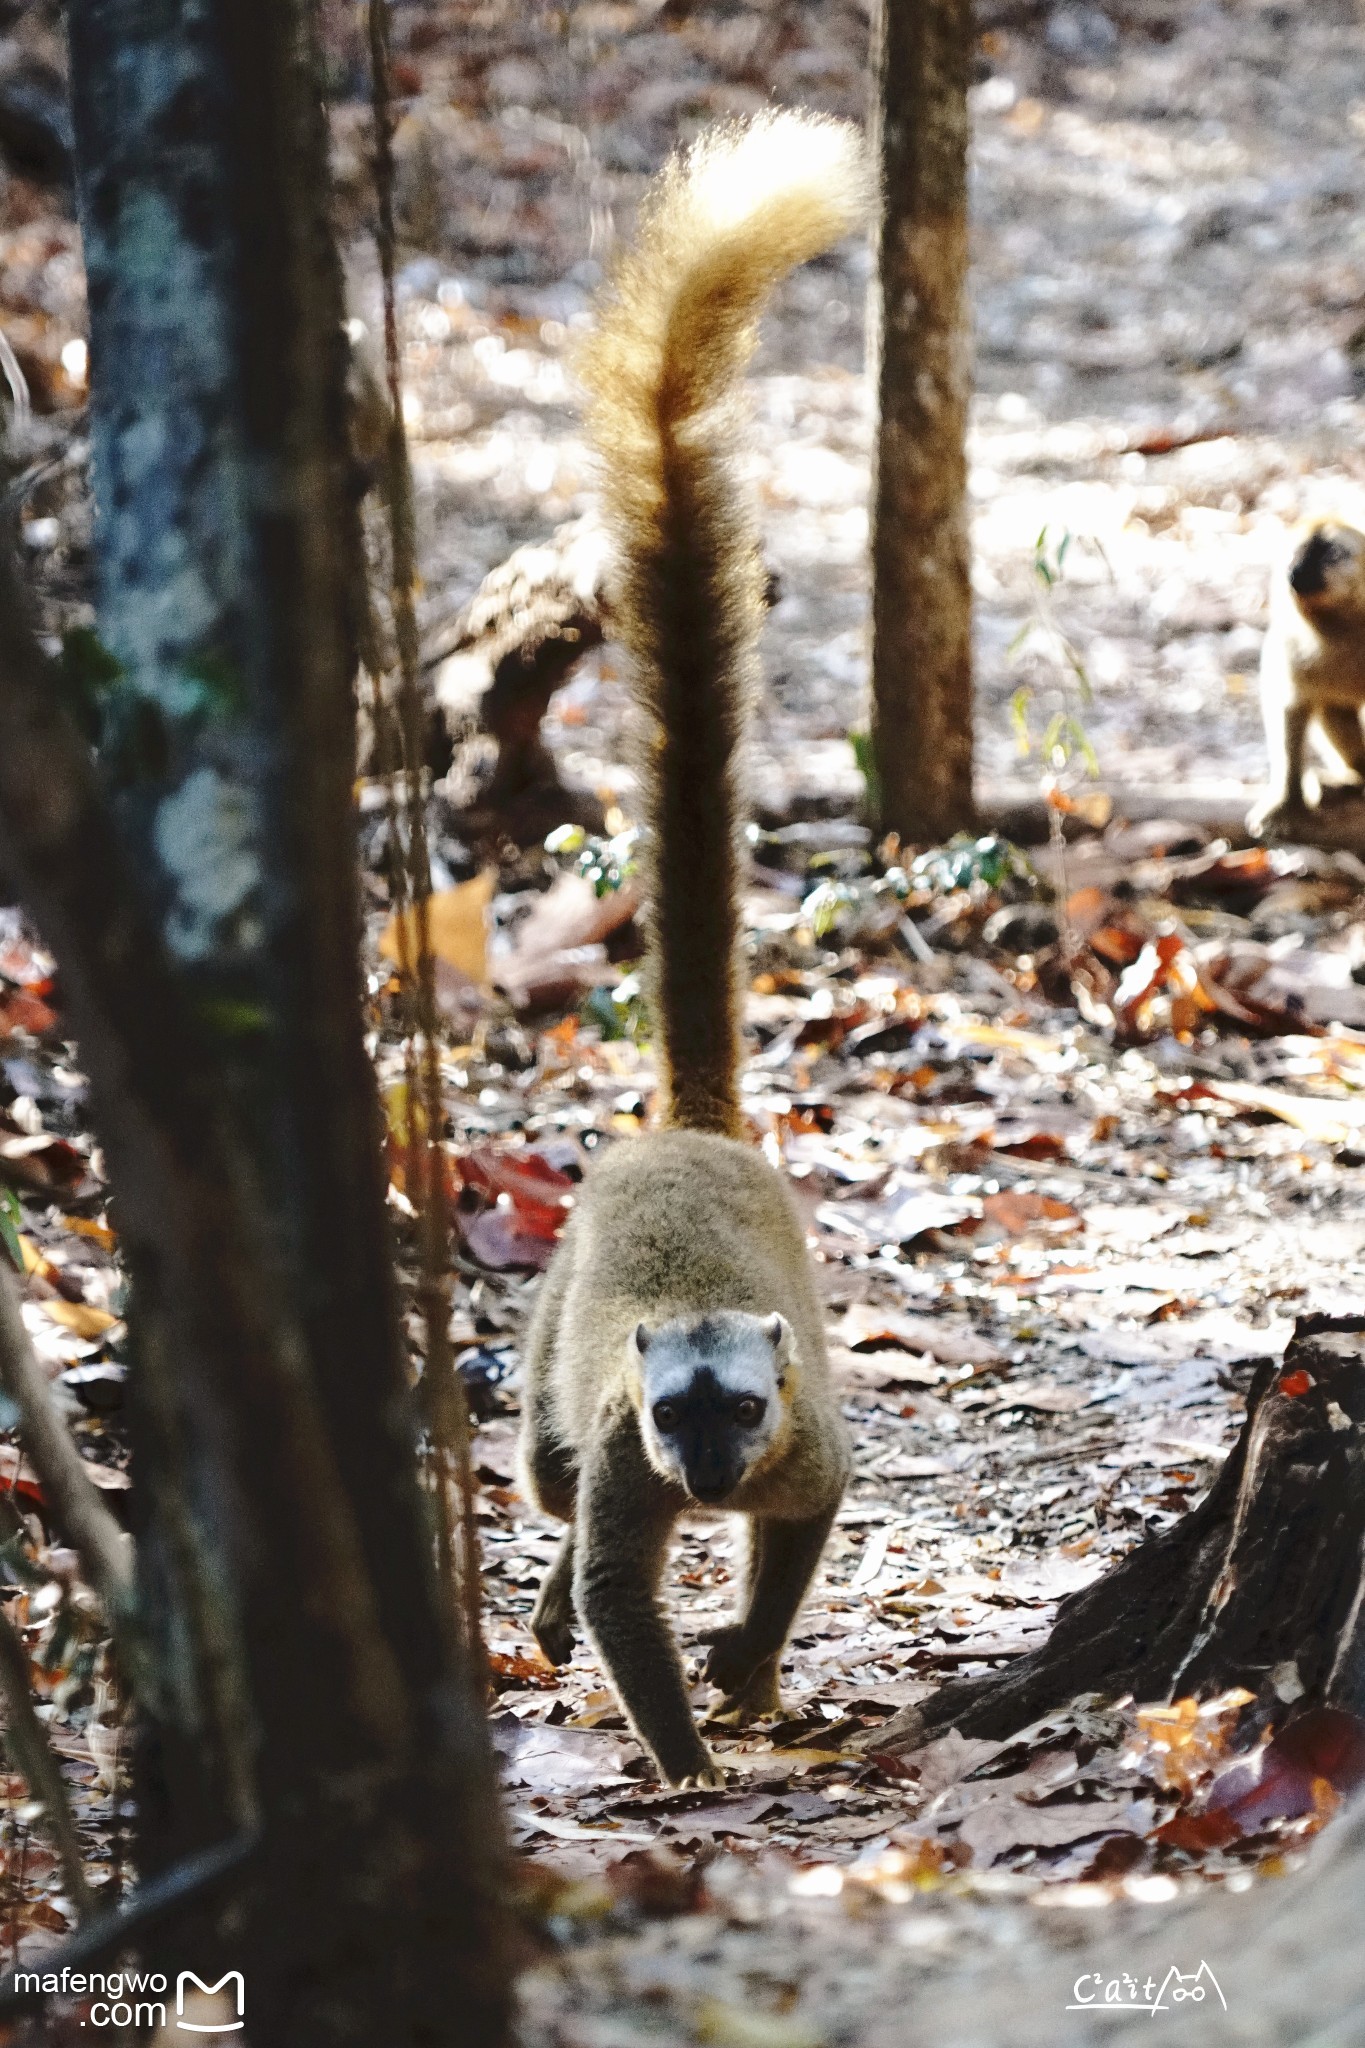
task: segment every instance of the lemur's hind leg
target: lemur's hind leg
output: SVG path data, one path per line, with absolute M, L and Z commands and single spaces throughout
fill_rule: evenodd
M 1365 783 L 1365 734 L 1359 708 L 1348 705 L 1333 705 L 1318 711 L 1318 720 L 1330 744 L 1357 780 Z
M 751 1677 L 736 1690 L 727 1694 L 720 1706 L 709 1717 L 715 1724 L 741 1726 L 754 1720 L 780 1715 L 784 1709 L 780 1688 L 780 1653 L 775 1653 L 757 1666 Z
M 568 1663 L 573 1656 L 575 1611 L 573 1597 L 573 1577 L 575 1557 L 575 1533 L 572 1524 L 565 1533 L 554 1562 L 541 1585 L 531 1620 L 531 1629 L 540 1648 L 549 1661 L 556 1666 Z

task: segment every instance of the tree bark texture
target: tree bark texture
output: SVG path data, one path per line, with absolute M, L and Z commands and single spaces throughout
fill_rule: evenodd
M 1141 1702 L 1210 1695 L 1241 1686 L 1257 1696 L 1240 1729 L 1268 1728 L 1322 1706 L 1365 1717 L 1365 1318 L 1302 1317 L 1281 1369 L 1263 1365 L 1252 1387 L 1242 1433 L 1203 1501 L 1168 1530 L 1141 1543 L 1098 1581 L 1063 1601 L 1046 1643 L 999 1671 L 950 1683 L 863 1741 L 882 1751 L 916 1746 L 951 1727 L 968 1736 L 1004 1737 L 1082 1693 L 1134 1694 Z
M 971 603 L 965 445 L 969 393 L 967 163 L 967 91 L 974 30 L 970 0 L 879 0 L 874 42 L 873 111 L 883 188 L 869 320 L 870 353 L 879 412 L 872 509 L 872 730 L 876 788 L 869 793 L 882 825 L 914 845 L 940 841 L 973 824 Z
M 73 681 L 99 732 L 99 782 L 22 687 L 33 658 L 18 648 L 9 721 L 56 775 L 43 816 L 0 765 L 0 807 L 16 798 L 4 849 L 62 963 L 115 1185 L 134 1286 L 136 1459 L 149 1517 L 141 1536 L 144 1601 L 161 1617 L 161 1687 L 143 1784 L 143 1868 L 245 1826 L 261 1830 L 244 1908 L 217 1955 L 246 1969 L 253 2042 L 496 2041 L 505 2023 L 497 1822 L 487 1737 L 439 1603 L 417 1473 L 380 1179 L 377 1104 L 361 1036 L 353 823 L 355 611 L 361 562 L 346 437 L 340 276 L 327 222 L 326 138 L 310 0 L 75 0 L 70 13 L 78 186 L 89 276 L 100 638 Z

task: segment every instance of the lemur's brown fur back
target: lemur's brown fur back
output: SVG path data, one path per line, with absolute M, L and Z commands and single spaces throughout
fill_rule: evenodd
M 750 498 L 733 473 L 747 417 L 741 376 L 756 343 L 758 315 L 779 278 L 853 229 L 866 209 L 868 178 L 854 133 L 841 124 L 788 113 L 713 132 L 666 168 L 646 204 L 635 245 L 619 266 L 580 369 L 592 397 L 589 426 L 601 459 L 601 495 L 623 573 L 618 629 L 628 650 L 643 724 L 640 767 L 648 826 L 652 912 L 646 978 L 656 1034 L 664 1122 L 736 1137 L 743 1130 L 738 1092 L 740 1054 L 739 907 L 743 857 L 738 755 L 756 680 L 765 583 Z

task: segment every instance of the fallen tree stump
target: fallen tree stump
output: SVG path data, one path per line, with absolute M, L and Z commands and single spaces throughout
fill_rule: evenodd
M 915 1748 L 952 1728 L 967 1736 L 1003 1738 L 1083 1693 L 1133 1696 L 1145 1702 L 1212 1695 L 1239 1686 L 1256 1695 L 1242 1727 L 1259 1731 L 1323 1705 L 1365 1716 L 1365 1318 L 1301 1317 L 1281 1369 L 1263 1364 L 1251 1385 L 1244 1428 L 1204 1500 L 1168 1530 L 1141 1543 L 1098 1581 L 1063 1600 L 1047 1642 L 1002 1670 L 955 1681 L 860 1739 L 859 1748 L 884 1753 Z
M 602 644 L 610 615 L 607 537 L 594 519 L 582 518 L 562 524 L 545 542 L 520 548 L 488 575 L 458 617 L 423 649 L 423 669 L 432 673 L 432 700 L 453 736 L 471 716 L 497 743 L 497 760 L 482 802 L 492 809 L 508 806 L 531 791 L 559 789 L 556 767 L 539 731 L 551 699 L 585 653 Z
M 464 824 L 476 836 L 485 829 L 530 845 L 555 825 L 572 820 L 595 832 L 603 828 L 602 804 L 591 792 L 565 786 L 540 730 L 554 694 L 570 680 L 579 660 L 609 639 L 614 627 L 611 554 L 606 532 L 593 514 L 562 523 L 546 540 L 521 547 L 489 573 L 459 615 L 426 638 L 421 659 L 428 710 L 425 763 L 438 775 L 449 766 L 452 746 L 476 729 L 497 744 L 491 772 L 469 804 Z M 780 595 L 776 576 L 768 572 L 765 595 L 770 607 Z

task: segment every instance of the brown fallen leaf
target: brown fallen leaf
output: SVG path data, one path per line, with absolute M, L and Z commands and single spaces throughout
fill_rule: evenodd
M 1092 1397 L 1090 1391 L 1076 1388 L 1063 1388 L 1052 1385 L 1039 1384 L 1031 1386 L 1012 1386 L 999 1391 L 996 1404 L 999 1411 L 1019 1408 L 1045 1413 L 1063 1414 L 1077 1412 L 1088 1405 Z
M 837 1333 L 842 1342 L 851 1348 L 899 1345 L 912 1352 L 926 1353 L 947 1365 L 998 1365 L 1005 1355 L 990 1341 L 967 1324 L 855 1302 L 847 1310 Z
M 0 1137 L 0 1179 L 7 1179 L 42 1192 L 72 1188 L 82 1181 L 89 1171 L 87 1158 L 66 1140 L 44 1133 Z
M 856 1352 L 836 1347 L 830 1353 L 831 1365 L 844 1385 L 878 1390 L 901 1386 L 932 1387 L 942 1385 L 949 1376 L 947 1369 L 927 1359 L 915 1358 L 900 1350 L 879 1350 Z
M 983 1204 L 983 1223 L 1013 1238 L 1033 1234 L 1056 1238 L 1073 1234 L 1083 1228 L 1083 1219 L 1073 1205 L 1057 1198 L 1029 1191 L 1006 1190 L 985 1196 Z
M 595 1731 L 520 1722 L 508 1713 L 492 1719 L 489 1730 L 502 1763 L 505 1782 L 542 1794 L 572 1793 L 632 1782 L 622 1767 L 635 1752 L 634 1745 Z
M 957 1836 L 971 1848 L 975 1862 L 986 1865 L 1017 1847 L 1057 1847 L 1101 1833 L 1126 1832 L 1144 1836 L 1152 1826 L 1155 1811 L 1152 1800 L 1069 1802 L 1040 1807 L 1010 1796 L 987 1801 L 964 1817 Z
M 639 907 L 639 887 L 629 880 L 599 896 L 585 876 L 561 875 L 518 925 L 511 949 L 491 959 L 488 971 L 492 981 L 520 1011 L 542 1007 L 567 998 L 606 979 L 604 941 L 631 920 Z

